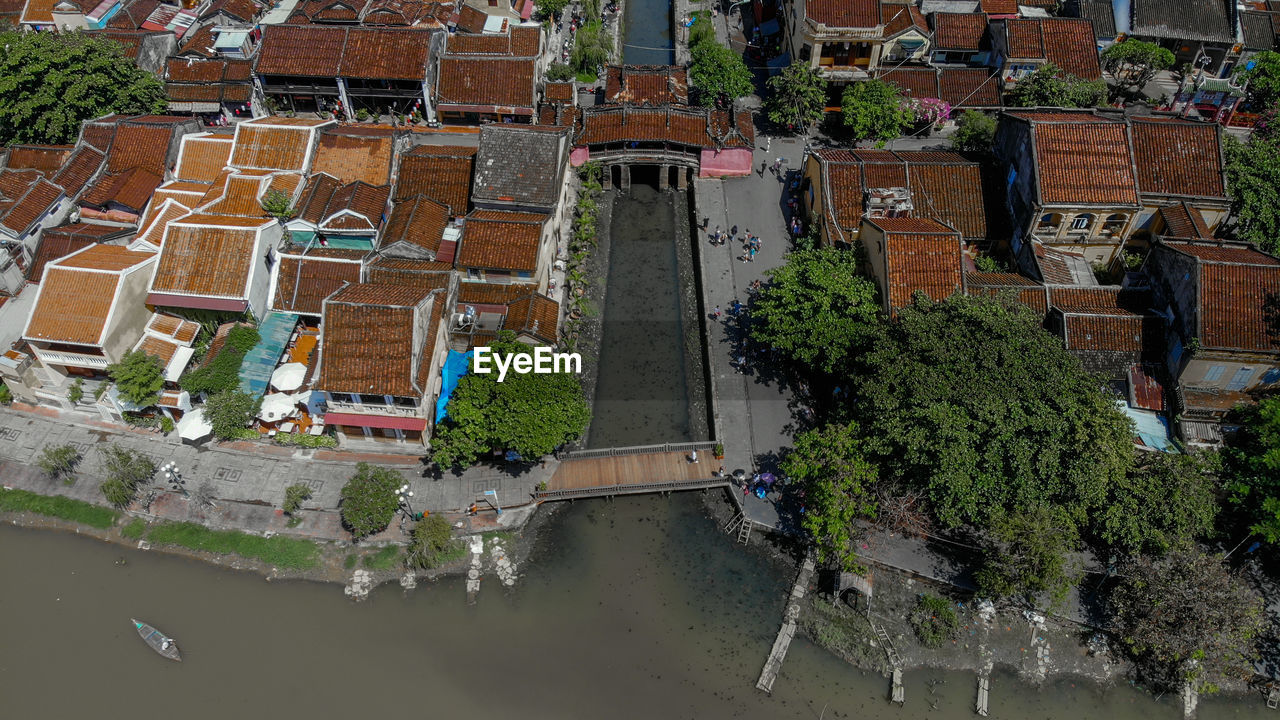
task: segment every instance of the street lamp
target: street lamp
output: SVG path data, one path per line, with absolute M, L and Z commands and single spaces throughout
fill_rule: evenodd
M 409 499 L 413 497 L 414 493 L 409 489 L 410 485 L 406 483 L 398 488 L 396 492 L 399 501 L 408 517 L 413 518 L 417 518 L 411 507 Z
M 160 468 L 167 480 L 173 490 L 181 492 L 185 498 L 190 496 L 185 488 L 185 481 L 174 462 L 171 461 Z

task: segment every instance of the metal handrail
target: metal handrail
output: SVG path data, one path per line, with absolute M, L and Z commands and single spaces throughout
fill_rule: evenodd
M 635 485 L 614 485 L 562 490 L 536 491 L 532 495 L 538 501 L 584 498 L 631 494 L 641 494 L 657 492 L 704 489 L 730 486 L 728 478 L 709 478 L 711 479 L 650 483 Z
M 711 450 L 719 443 L 712 441 L 693 441 L 691 442 L 665 443 L 660 445 L 652 445 L 590 449 L 568 451 L 560 455 L 560 460 L 608 457 L 642 454 L 652 454 L 698 450 Z

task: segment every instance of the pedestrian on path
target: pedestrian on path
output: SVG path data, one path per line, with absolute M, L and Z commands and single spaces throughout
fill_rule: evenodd
M 763 178 L 767 165 L 767 160 L 762 160 L 760 169 L 758 175 Z
M 715 320 L 719 320 L 722 316 L 722 312 L 720 306 L 716 305 L 711 317 Z
M 698 464 L 699 460 L 697 450 L 693 449 L 689 456 L 689 462 L 692 464 Z
M 748 262 L 754 262 L 754 259 L 757 253 L 757 248 L 753 246 L 748 249 Z

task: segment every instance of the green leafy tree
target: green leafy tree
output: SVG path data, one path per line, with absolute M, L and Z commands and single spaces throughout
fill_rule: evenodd
M 1241 429 L 1228 440 L 1228 446 L 1224 451 L 1224 473 L 1230 502 L 1248 519 L 1251 532 L 1259 535 L 1268 543 L 1280 543 L 1280 398 L 1265 398 L 1256 405 L 1244 407 L 1235 413 Z
M 700 101 L 703 105 L 722 104 L 750 95 L 754 92 L 753 76 L 740 55 L 718 42 L 705 41 L 691 48 L 691 63 L 688 74 L 690 82 L 700 91 Z
M 0 146 L 15 143 L 63 144 L 75 143 L 83 120 L 114 113 L 131 114 L 166 112 L 167 104 L 164 88 L 156 76 L 139 68 L 124 53 L 119 43 L 80 32 L 64 33 L 9 32 L 0 32 L 0 124 Z
M 474 464 L 482 455 L 497 450 L 511 450 L 527 460 L 538 459 L 580 436 L 590 420 L 590 410 L 584 396 L 579 378 L 573 373 L 508 373 L 503 382 L 498 382 L 498 373 L 470 373 L 462 378 L 447 406 L 448 417 L 437 427 L 432 446 L 432 459 L 442 467 L 464 467 Z M 511 333 L 505 332 L 490 346 L 495 354 L 531 355 L 530 346 L 517 342 Z
M 1083 527 L 1091 512 L 1107 500 L 1109 489 L 1122 482 L 1133 463 L 1132 426 L 1102 386 L 1054 336 L 1041 328 L 1041 318 L 1009 297 L 983 298 L 955 295 L 940 303 L 919 296 L 914 305 L 904 308 L 868 351 L 859 356 L 848 380 L 852 394 L 846 411 L 859 423 L 865 438 L 864 448 L 890 478 L 924 490 L 939 521 L 949 527 L 971 522 L 981 526 L 1002 515 L 1029 512 L 1041 507 L 1061 506 L 1077 527 Z
M 536 9 L 540 17 L 544 18 L 551 18 L 559 16 L 568 5 L 570 0 L 543 0 L 536 5 Z
M 404 480 L 401 475 L 391 470 L 362 462 L 358 464 L 356 472 L 341 490 L 340 510 L 343 523 L 357 541 L 382 531 L 389 525 L 399 506 L 396 492 Z
M 260 202 L 263 209 L 268 215 L 284 220 L 292 217 L 296 214 L 289 195 L 278 189 L 271 189 L 266 192 Z
M 204 417 L 212 427 L 212 432 L 215 437 L 225 440 L 238 437 L 243 429 L 250 424 L 259 411 L 262 399 L 235 389 L 229 389 L 217 393 L 209 397 L 204 406 Z
M 1054 107 L 1073 108 L 1093 107 L 1103 104 L 1106 100 L 1107 92 L 1105 80 L 1087 81 L 1064 72 L 1050 62 L 1019 80 L 1006 99 L 1006 104 L 1017 107 Z
M 164 385 L 163 368 L 159 359 L 141 350 L 134 350 L 125 354 L 119 363 L 109 365 L 107 370 L 121 397 L 138 407 L 147 407 L 157 402 Z
M 1175 62 L 1174 54 L 1169 50 L 1156 44 L 1130 38 L 1112 45 L 1101 54 L 1102 67 L 1114 76 L 1120 88 L 1124 90 L 1133 91 L 1140 89 L 1152 80 L 1157 72 L 1169 69 Z
M 614 52 L 612 35 L 605 30 L 599 20 L 589 20 L 576 33 L 574 45 L 570 58 L 570 63 L 578 72 L 595 77 L 598 68 L 608 63 L 613 56 Z M 598 13 L 586 17 L 600 17 Z
M 1110 630 L 1137 665 L 1140 677 L 1148 684 L 1161 691 L 1177 691 L 1189 682 L 1205 693 L 1215 692 L 1225 678 L 1246 681 L 1254 675 L 1255 641 L 1263 627 L 1263 601 L 1249 583 L 1228 568 L 1219 557 L 1188 549 L 1162 557 L 1136 556 L 1119 567 L 1119 582 L 1109 597 Z
M 104 476 L 100 489 L 106 499 L 114 505 L 122 508 L 127 506 L 135 499 L 139 487 L 151 480 L 157 469 L 155 463 L 147 456 L 135 450 L 112 444 L 99 449 L 102 459 L 102 468 Z
M 282 508 L 284 513 L 293 515 L 300 510 L 303 502 L 312 497 L 312 491 L 306 484 L 299 484 L 290 485 L 286 488 L 285 497 Z
M 74 472 L 81 459 L 81 453 L 71 444 L 45 446 L 36 462 L 37 466 L 41 468 L 51 479 L 69 478 Z
M 233 328 L 226 334 L 224 343 L 215 356 L 197 368 L 189 371 L 180 379 L 181 387 L 193 395 L 204 393 L 212 395 L 222 391 L 239 387 L 239 370 L 245 354 L 256 345 L 260 338 L 258 330 L 252 326 L 241 325 Z
M 1227 186 L 1234 223 L 1233 231 L 1237 238 L 1257 244 L 1263 251 L 1274 254 L 1280 251 L 1280 132 L 1256 130 L 1243 144 L 1230 135 L 1224 137 L 1225 147 Z
M 894 85 L 878 80 L 850 82 L 843 91 L 841 112 L 844 125 L 850 130 L 857 141 L 874 140 L 881 146 L 887 141 L 897 138 L 914 121 L 915 113 L 905 106 L 899 89 Z
M 67 394 L 67 399 L 73 404 L 78 404 L 84 395 L 83 386 L 83 379 L 77 377 L 69 386 Z
M 950 140 L 956 149 L 963 151 L 987 153 L 991 152 L 998 123 L 994 117 L 982 112 L 974 110 L 965 110 L 957 120 L 957 128 Z
M 854 543 L 855 521 L 864 518 L 873 518 L 876 512 L 875 489 L 877 470 L 863 455 L 855 429 L 845 423 L 803 432 L 796 436 L 794 446 L 783 458 L 780 468 L 784 475 L 804 490 L 805 511 L 800 524 L 814 540 L 822 562 L 836 561 L 844 570 L 858 567 Z
M 1275 109 L 1280 98 L 1280 53 L 1268 50 L 1255 54 L 1249 58 L 1249 62 L 1236 67 L 1235 74 L 1239 82 L 1245 84 L 1250 102 L 1258 109 Z
M 574 68 L 567 64 L 561 63 L 553 63 L 548 67 L 547 74 L 547 79 L 554 81 L 566 81 L 573 80 L 577 74 Z
M 770 280 L 751 305 L 750 338 L 761 345 L 773 348 L 797 364 L 812 367 L 826 373 L 835 373 L 845 366 L 850 356 L 877 334 L 880 326 L 876 286 L 860 274 L 857 256 L 852 252 L 827 248 L 792 252 L 785 264 L 768 272 Z
M 457 543 L 452 536 L 452 527 L 444 517 L 437 515 L 428 515 L 413 528 L 411 539 L 407 552 L 406 562 L 411 567 L 427 569 L 437 567 L 448 553 Z
M 1130 552 L 1162 554 L 1172 549 L 1189 547 L 1197 539 L 1210 533 L 1217 513 L 1216 482 L 1214 476 L 1215 456 L 1204 456 L 1156 453 L 1146 455 L 1122 482 L 1113 487 L 1110 499 L 1094 517 L 1101 539 L 1108 544 Z
M 984 562 L 975 577 L 980 593 L 999 598 L 1017 597 L 1039 607 L 1041 596 L 1047 595 L 1052 606 L 1060 603 L 1080 577 L 1078 563 L 1069 559 L 1067 553 L 1077 549 L 1080 542 L 1073 521 L 1060 513 L 1037 507 L 1030 511 L 997 517 L 990 527 L 994 542 L 984 554 Z
M 807 133 L 811 127 L 822 119 L 826 103 L 827 81 L 818 69 L 809 67 L 807 63 L 794 63 L 779 74 L 768 79 L 770 92 L 765 101 L 765 107 L 770 121 Z

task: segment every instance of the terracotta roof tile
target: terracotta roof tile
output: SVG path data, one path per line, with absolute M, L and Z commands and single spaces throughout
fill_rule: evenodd
M 151 292 L 191 295 L 211 296 L 243 299 L 247 291 L 247 285 L 252 266 L 257 259 L 257 231 L 253 228 L 225 228 L 198 224 L 202 216 L 191 216 L 180 222 L 170 224 L 151 287 Z M 273 221 L 259 222 L 268 226 Z
M 611 65 L 606 67 L 606 80 L 605 97 L 608 102 L 646 105 L 687 104 L 689 99 L 687 72 L 682 66 L 629 66 Z
M 1007 293 L 1042 316 L 1047 312 L 1047 293 L 1045 287 L 1035 281 L 1015 273 L 993 272 L 969 272 L 964 275 L 965 293 L 972 296 L 995 297 Z
M 1045 18 L 1040 20 L 1044 42 L 1046 59 L 1065 71 L 1086 80 L 1096 80 L 1102 77 L 1096 38 L 1091 21 L 1085 19 L 1065 18 Z
M 342 289 L 325 302 L 321 338 L 320 375 L 315 387 L 324 391 L 418 397 L 423 392 L 416 382 L 415 353 L 421 349 L 415 346 L 416 308 L 430 296 L 430 292 L 405 285 L 354 284 Z M 421 343 L 427 338 L 416 338 Z
M 381 257 L 368 265 L 368 279 L 371 284 L 405 284 L 427 290 L 443 289 L 449 286 L 453 272 L 453 264 L 421 260 Z
M 898 67 L 885 71 L 878 71 L 877 78 L 899 88 L 904 96 L 914 98 L 940 98 L 937 71 L 932 68 L 909 68 Z
M 1138 205 L 1137 188 L 1126 125 L 1119 122 L 1097 122 L 1091 120 L 1080 122 L 1062 122 L 1036 123 L 1033 130 L 1039 177 L 1041 201 L 1048 204 Z
M 51 176 L 57 172 L 72 153 L 74 146 L 66 145 L 49 146 L 45 145 L 13 145 L 8 148 L 8 157 L 5 167 L 12 169 L 33 169 L 38 170 L 46 176 Z
M 344 285 L 350 283 L 359 283 L 361 278 L 361 263 L 359 259 L 364 253 L 355 252 L 355 260 L 308 254 L 304 257 L 290 254 L 281 254 L 273 309 L 320 316 L 324 299 Z
M 47 229 L 41 234 L 36 252 L 27 276 L 29 282 L 39 284 L 42 278 L 44 268 L 48 263 L 61 259 L 90 245 L 122 237 L 128 234 L 128 229 L 92 224 L 76 223 Z
M 139 225 L 141 231 L 134 240 L 138 242 L 144 242 L 158 248 L 162 245 L 165 231 L 169 223 L 185 216 L 190 213 L 190 208 L 175 200 L 167 199 L 157 205 L 154 199 Z
M 305 171 L 314 128 L 319 122 L 306 126 L 291 125 L 280 121 L 291 118 L 265 118 L 238 124 L 236 128 L 235 144 L 231 158 L 231 165 L 236 167 L 298 171 Z
M 116 13 L 108 22 L 108 27 L 122 29 L 136 29 L 140 27 L 160 3 L 160 0 L 134 0 L 124 4 L 121 10 Z
M 986 14 L 981 13 L 949 13 L 939 12 L 932 15 L 934 30 L 934 48 L 940 50 L 979 51 L 988 25 Z
M 550 102 L 571 103 L 575 101 L 576 93 L 574 82 L 558 82 L 548 81 L 544 87 L 544 97 Z
M 712 135 L 710 128 L 715 111 L 705 108 L 683 107 L 649 108 L 633 108 L 621 106 L 602 106 L 583 110 L 575 143 L 580 144 L 594 144 L 627 141 L 652 141 L 663 140 L 696 147 L 715 147 L 718 140 L 728 147 L 750 147 L 752 135 L 747 133 L 718 138 Z M 748 130 L 749 120 L 744 124 L 743 118 L 739 117 L 739 130 Z
M 200 330 L 199 323 L 163 313 L 155 313 L 147 325 L 146 331 L 174 339 L 180 343 L 188 345 L 194 341 Z
M 1272 329 L 1274 321 L 1272 308 L 1280 297 L 1280 260 L 1243 243 L 1235 244 L 1162 240 L 1161 245 L 1194 258 L 1199 265 L 1199 339 L 1204 347 L 1259 352 L 1276 352 L 1277 348 Z
M 1019 13 L 1018 4 L 1018 0 L 981 0 L 979 5 L 981 12 L 993 15 L 1015 15 Z
M 1150 310 L 1152 299 L 1148 291 L 1128 290 L 1115 287 L 1099 288 L 1055 288 L 1050 289 L 1050 305 L 1064 315 L 1064 339 L 1067 349 L 1072 350 L 1158 353 L 1163 342 L 1164 320 Z
M 119 204 L 136 213 L 140 213 L 151 199 L 153 192 L 164 182 L 162 177 L 143 167 L 135 167 L 118 173 L 103 176 L 85 193 L 81 200 L 82 204 L 106 208 L 111 204 Z
M 543 225 L 550 216 L 544 216 L 542 221 L 532 220 L 524 213 L 486 213 L 483 217 L 469 216 L 463 230 L 463 235 L 457 257 L 457 264 L 463 267 L 526 272 L 534 272 L 537 268 Z M 497 219 L 503 215 L 512 215 L 511 219 Z
M 395 190 L 395 198 L 401 199 L 421 194 L 449 208 L 453 215 L 463 215 L 467 213 L 476 149 L 444 146 L 419 146 L 401 156 L 399 172 Z
M 962 244 L 958 233 L 937 221 L 921 218 L 868 218 L 864 221 L 884 230 L 884 254 L 887 271 L 889 307 L 900 308 L 910 304 L 914 293 L 922 292 L 934 300 L 942 300 L 958 291 L 962 285 Z
M 489 16 L 484 11 L 469 5 L 464 5 L 458 9 L 458 14 L 457 25 L 458 29 L 468 33 L 477 34 L 482 33 Z
M 1183 202 L 1163 207 L 1157 211 L 1165 223 L 1164 235 L 1177 238 L 1202 239 L 1211 239 L 1212 235 L 1198 209 Z
M 250 176 L 235 174 L 226 177 L 222 184 L 219 196 L 213 201 L 201 205 L 199 211 L 219 215 L 229 215 L 262 218 L 268 216 L 262 206 L 261 199 L 266 191 L 269 176 Z M 213 192 L 218 192 L 219 186 L 215 183 Z
M 510 302 L 502 329 L 530 335 L 550 344 L 557 342 L 560 311 L 559 303 L 545 296 L 533 292 L 526 297 Z
M 881 9 L 880 0 L 809 0 L 805 5 L 805 12 L 809 18 L 826 26 L 836 28 L 873 28 L 881 23 Z
M 333 128 L 321 134 L 311 169 L 311 173 L 326 173 L 345 183 L 361 181 L 374 186 L 389 184 L 394 140 L 391 130 L 384 130 L 380 135 L 364 134 L 346 134 L 343 128 Z
M 82 127 L 81 138 L 84 142 L 103 152 L 104 156 L 109 149 L 116 133 L 117 127 L 116 121 L 111 118 L 105 118 L 94 121 L 87 121 Z
M 1040 19 L 1019 19 L 1006 22 L 1006 27 L 1009 56 L 1017 58 L 1024 58 L 1045 59 L 1046 55 L 1044 38 Z
M 909 29 L 914 29 L 927 36 L 931 33 L 925 17 L 914 4 L 905 5 L 885 4 L 881 11 L 885 24 L 884 34 L 886 38 L 891 38 Z
M 64 193 L 60 187 L 41 178 L 29 186 L 28 190 L 6 211 L 0 217 L 0 224 L 20 235 L 24 233 L 46 213 Z
M 997 72 L 986 68 L 940 68 L 939 73 L 940 97 L 954 108 L 983 107 L 999 107 L 1001 103 L 1000 80 Z
M 1210 197 L 1224 199 L 1226 195 L 1220 140 L 1220 126 L 1213 123 L 1185 122 L 1151 122 L 1135 116 L 1131 126 L 1134 159 L 1136 164 L 1139 192 L 1146 194 Z
M 263 10 L 263 6 L 251 0 L 213 0 L 199 17 L 202 21 L 219 14 L 240 20 L 250 25 Z
M 461 304 L 473 304 L 480 305 L 485 304 L 506 305 L 528 295 L 531 287 L 517 284 L 510 285 L 470 282 L 460 282 L 459 287 L 457 302 Z
M 30 339 L 98 346 L 102 342 L 105 326 L 117 293 L 122 271 L 149 261 L 155 256 L 150 253 L 132 252 L 120 246 L 96 244 L 70 257 L 50 264 L 46 267 L 37 300 L 24 336 Z
M 201 182 L 211 182 L 218 178 L 221 172 L 229 163 L 233 145 L 233 138 L 224 136 L 204 135 L 188 135 L 183 137 L 178 160 L 174 170 L 174 177 L 178 179 Z
M 136 168 L 143 168 L 152 174 L 163 178 L 166 171 L 168 147 L 173 134 L 171 126 L 126 122 L 120 124 L 107 157 L 107 173 L 117 173 Z
M 338 77 L 346 38 L 346 28 L 317 26 L 267 25 L 264 29 L 254 70 L 260 75 L 289 75 L 330 78 Z
M 436 88 L 437 103 L 445 105 L 517 107 L 532 109 L 535 105 L 535 59 L 505 58 L 484 58 L 453 56 L 444 56 L 440 62 Z
M 401 28 L 357 28 L 349 29 L 339 71 L 343 77 L 376 79 L 425 80 L 430 41 L 433 31 L 428 30 Z

